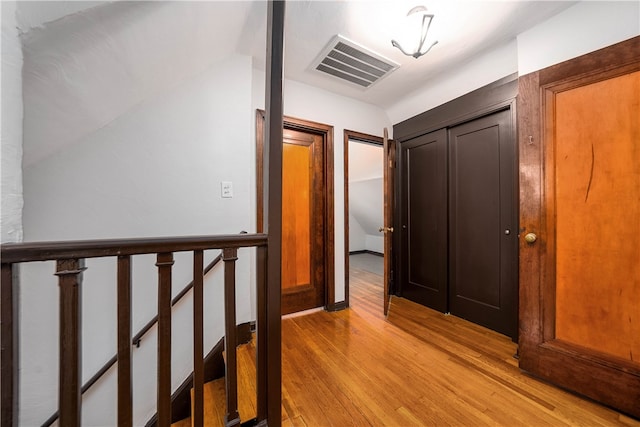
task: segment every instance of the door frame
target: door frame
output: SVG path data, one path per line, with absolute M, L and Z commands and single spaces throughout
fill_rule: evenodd
M 340 307 L 340 309 L 349 307 L 349 185 L 348 181 L 349 177 L 348 171 L 349 157 L 349 141 L 352 140 L 359 142 L 380 146 L 383 151 L 383 138 L 372 135 L 350 130 L 344 129 L 343 133 L 344 151 L 344 230 L 345 258 L 344 262 L 345 268 L 345 294 L 344 307 Z
M 334 159 L 333 126 L 292 117 L 283 116 L 283 128 L 289 130 L 295 130 L 315 134 L 321 136 L 324 149 L 324 175 L 323 196 L 325 200 L 325 209 L 323 213 L 325 220 L 325 249 L 323 254 L 325 283 L 325 296 L 324 301 L 326 310 L 333 311 L 335 306 L 335 236 L 334 199 Z M 256 229 L 258 233 L 263 233 L 264 196 L 262 191 L 264 179 L 264 167 L 263 169 L 265 111 L 257 108 L 256 113 L 256 199 L 257 218 Z

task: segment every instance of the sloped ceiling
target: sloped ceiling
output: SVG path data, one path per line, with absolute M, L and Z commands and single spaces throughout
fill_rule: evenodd
M 205 2 L 189 5 L 178 2 L 115 2 L 101 4 L 61 18 L 49 23 L 37 25 L 24 34 L 24 69 L 23 73 L 25 130 L 24 163 L 29 165 L 73 143 L 89 133 L 104 126 L 137 104 L 161 90 L 177 85 L 186 78 L 200 73 L 213 63 L 234 53 L 253 3 L 247 2 Z M 45 8 L 54 2 L 42 2 Z
M 265 65 L 266 1 L 152 1 L 18 2 L 18 17 L 24 45 L 24 82 L 25 128 L 24 162 L 27 166 L 77 141 L 87 134 L 101 128 L 143 100 L 192 76 L 202 72 L 217 61 L 234 53 L 252 56 L 256 69 Z M 519 33 L 574 3 L 563 1 L 481 1 L 439 0 L 426 2 L 427 8 L 437 15 L 432 28 L 440 42 L 428 55 L 417 60 L 403 55 L 391 46 L 390 40 L 395 37 L 409 8 L 415 6 L 414 1 L 291 1 L 287 2 L 285 61 L 285 77 L 379 106 L 386 109 L 417 88 L 429 84 L 430 79 L 497 45 L 512 39 Z M 399 69 L 370 89 L 364 90 L 313 71 L 309 65 L 337 33 L 401 64 Z

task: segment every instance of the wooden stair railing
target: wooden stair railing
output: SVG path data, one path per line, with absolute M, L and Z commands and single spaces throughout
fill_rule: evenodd
M 18 359 L 17 355 L 18 307 L 15 298 L 18 289 L 17 264 L 38 261 L 56 261 L 56 273 L 60 290 L 59 383 L 58 403 L 59 423 L 65 426 L 79 426 L 81 422 L 81 338 L 80 333 L 82 276 L 87 258 L 117 257 L 117 349 L 118 373 L 117 378 L 118 410 L 117 421 L 119 426 L 133 426 L 132 410 L 131 303 L 131 256 L 156 253 L 158 273 L 158 326 L 157 409 L 159 426 L 169 426 L 171 422 L 171 277 L 174 252 L 193 251 L 194 276 L 193 281 L 194 363 L 194 425 L 202 425 L 203 406 L 202 401 L 204 376 L 203 343 L 203 285 L 204 281 L 203 252 L 210 249 L 222 249 L 222 259 L 225 265 L 224 279 L 225 327 L 225 347 L 227 351 L 226 379 L 227 383 L 227 413 L 225 424 L 231 426 L 240 424 L 237 405 L 237 376 L 235 362 L 236 325 L 235 312 L 235 265 L 238 247 L 258 247 L 258 295 L 264 294 L 265 280 L 267 235 L 262 234 L 231 235 L 145 239 L 134 239 L 6 244 L 1 245 L 2 273 L 1 293 L 2 313 L 2 348 L 0 358 L 2 381 L 1 396 L 2 426 L 17 425 L 18 405 Z M 265 301 L 258 297 L 258 311 L 266 310 Z M 265 357 L 267 348 L 258 350 L 257 360 Z M 265 425 L 268 418 L 258 416 L 255 423 Z M 257 395 L 257 402 L 266 401 L 267 395 Z M 257 330 L 264 326 L 258 318 Z
M 170 289 L 173 252 L 194 251 L 194 270 L 203 271 L 201 263 L 202 251 L 210 249 L 236 249 L 240 247 L 257 247 L 257 360 L 257 409 L 256 426 L 281 425 L 281 327 L 280 323 L 281 265 L 282 148 L 285 0 L 269 0 L 267 8 L 266 81 L 265 102 L 265 180 L 263 190 L 266 202 L 263 229 L 268 233 L 239 236 L 217 236 L 162 239 L 108 240 L 97 241 L 6 244 L 1 245 L 0 342 L 0 422 L 2 426 L 18 426 L 18 365 L 18 296 L 17 264 L 35 261 L 56 261 L 60 295 L 60 345 L 59 424 L 65 426 L 79 426 L 81 421 L 81 398 L 80 293 L 85 258 L 117 257 L 118 275 L 117 341 L 119 366 L 117 383 L 118 397 L 118 426 L 132 426 L 131 342 L 131 255 L 157 253 L 158 283 L 158 426 L 170 426 L 170 407 L 165 406 L 171 399 L 170 374 L 171 304 Z M 202 275 L 194 274 L 194 336 L 194 350 L 201 350 L 202 312 Z M 194 392 L 202 393 L 202 352 L 194 351 Z M 235 253 L 231 252 L 225 262 L 225 279 L 231 275 L 226 273 L 228 266 L 235 265 Z M 227 414 L 238 413 L 227 397 Z M 235 326 L 231 335 L 224 338 L 235 344 Z M 196 398 L 195 414 L 202 414 L 202 409 Z M 227 417 L 231 426 L 240 422 L 237 418 Z M 273 255 L 267 258 L 267 244 Z M 234 390 L 227 388 L 227 395 Z M 236 378 L 235 373 L 227 378 Z
M 118 360 L 118 355 L 115 354 L 88 380 L 81 386 L 81 394 L 83 394 L 88 390 L 110 369 L 115 365 Z M 152 327 L 158 323 L 158 316 L 156 315 L 139 330 L 132 338 L 132 344 L 139 348 L 141 340 Z M 194 286 L 194 280 L 192 280 L 172 299 L 171 304 L 172 309 Z M 223 258 L 223 253 L 221 252 L 204 268 L 203 273 L 204 278 Z M 49 427 L 58 419 L 59 415 L 57 411 L 43 423 L 41 427 Z M 238 234 L 247 234 L 247 231 L 242 231 Z M 126 272 L 131 266 L 126 266 Z M 194 271 L 194 277 L 196 277 L 195 269 Z M 194 269 L 197 267 L 194 262 Z

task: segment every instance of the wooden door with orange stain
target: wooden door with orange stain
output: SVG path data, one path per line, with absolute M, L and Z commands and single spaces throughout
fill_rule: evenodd
M 322 136 L 300 131 L 285 129 L 283 144 L 282 243 L 282 315 L 322 306 L 325 302 L 324 255 L 325 251 L 324 188 L 324 153 Z
M 520 283 L 520 368 L 640 418 L 640 121 L 640 37 L 631 40 L 521 78 L 519 95 L 521 180 L 521 225 L 526 236 L 521 244 Z
M 640 71 L 573 89 L 556 95 L 555 106 L 556 128 L 554 157 L 555 169 L 556 323 L 556 338 L 597 350 L 640 364 L 640 238 L 640 108 Z

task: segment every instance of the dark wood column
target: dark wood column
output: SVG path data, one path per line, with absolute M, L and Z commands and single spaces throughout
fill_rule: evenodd
M 266 68 L 266 88 L 265 109 L 266 113 L 265 130 L 266 139 L 264 150 L 264 199 L 265 203 L 263 231 L 268 234 L 267 280 L 265 296 L 266 312 L 262 332 L 258 332 L 258 345 L 267 349 L 266 363 L 268 367 L 266 379 L 267 397 L 266 401 L 267 421 L 270 426 L 277 426 L 281 424 L 281 268 L 282 218 L 282 151 L 283 129 L 283 74 L 285 1 L 270 1 L 268 5 Z M 258 408 L 259 414 L 262 408 Z

